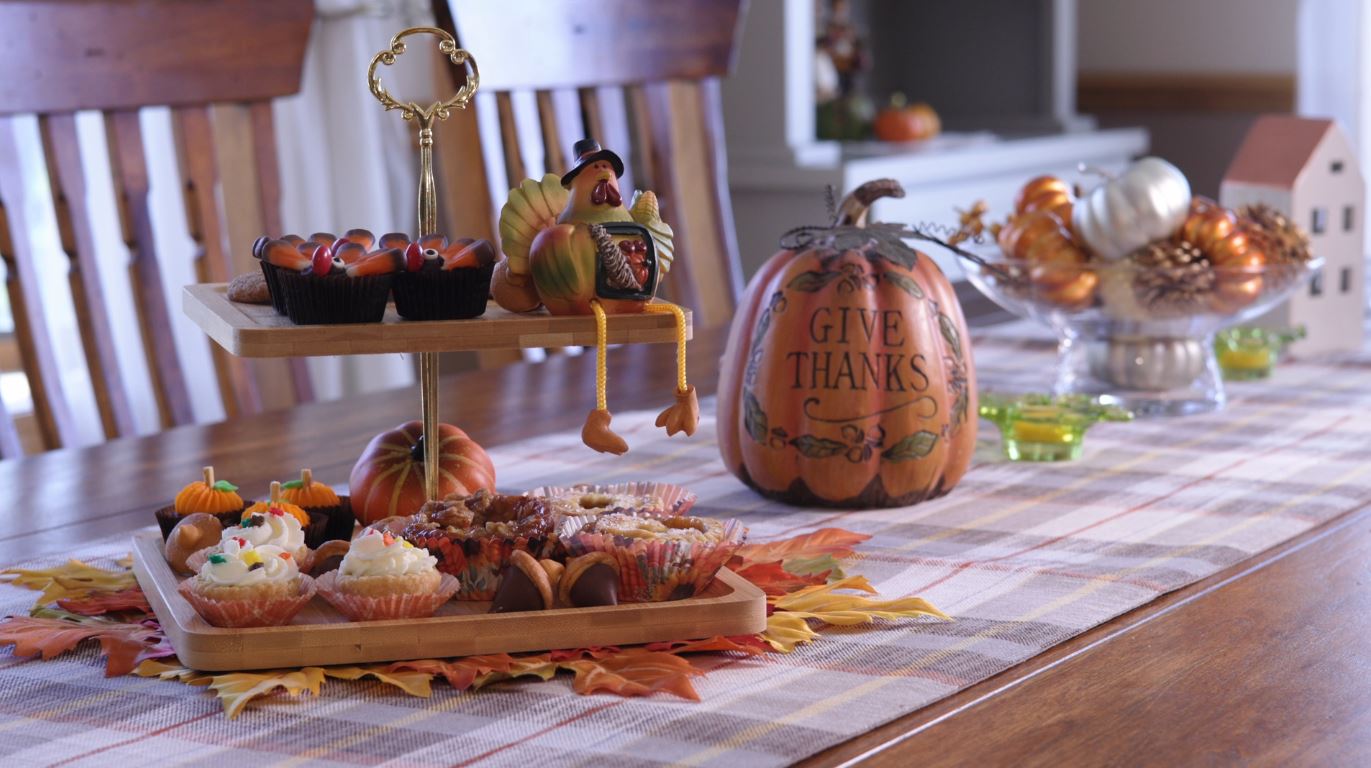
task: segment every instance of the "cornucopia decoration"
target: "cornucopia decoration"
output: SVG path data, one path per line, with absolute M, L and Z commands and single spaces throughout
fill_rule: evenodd
M 660 414 L 656 423 L 670 434 L 695 432 L 699 410 L 695 389 L 687 383 L 685 369 L 685 316 L 675 304 L 652 302 L 661 278 L 669 272 L 673 257 L 672 229 L 660 217 L 656 194 L 640 190 L 625 208 L 617 182 L 624 170 L 623 160 L 591 138 L 575 143 L 576 165 L 564 175 L 547 174 L 540 180 L 526 179 L 513 189 L 501 212 L 499 227 L 505 259 L 497 265 L 492 284 L 493 298 L 508 311 L 525 312 L 544 306 L 553 315 L 594 314 L 597 324 L 597 406 L 588 416 L 582 434 L 585 444 L 598 451 L 622 455 L 629 447 L 610 427 L 611 415 L 607 407 L 605 361 L 607 314 L 646 312 L 674 314 L 677 336 L 677 388 L 674 404 Z

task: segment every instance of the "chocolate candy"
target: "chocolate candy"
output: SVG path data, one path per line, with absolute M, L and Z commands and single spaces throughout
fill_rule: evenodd
M 545 568 L 527 552 L 516 550 L 511 556 L 509 564 L 505 568 L 490 607 L 490 613 L 499 613 L 544 610 L 553 606 L 552 583 Z
M 619 564 L 605 552 L 592 552 L 573 559 L 568 563 L 559 584 L 558 595 L 564 605 L 575 607 L 618 605 Z

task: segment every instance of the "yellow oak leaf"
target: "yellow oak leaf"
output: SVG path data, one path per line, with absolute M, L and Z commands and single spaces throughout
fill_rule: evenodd
M 84 599 L 94 594 L 125 591 L 136 586 L 136 580 L 131 570 L 113 571 L 89 565 L 73 558 L 63 565 L 45 569 L 19 569 L 15 568 L 0 570 L 0 580 L 5 580 L 14 585 L 43 592 L 35 605 L 45 605 L 60 599 Z
M 377 664 L 379 665 L 328 667 L 324 669 L 325 676 L 348 680 L 356 680 L 366 677 L 371 677 L 383 683 L 399 688 L 412 696 L 426 698 L 431 696 L 431 683 L 434 673 L 417 670 L 392 670 L 389 664 Z
M 827 584 L 804 588 L 790 594 L 768 598 L 775 610 L 768 620 L 768 628 L 762 635 L 777 650 L 788 653 L 798 644 L 812 641 L 818 634 L 805 620 L 815 619 L 830 625 L 850 626 L 870 623 L 878 618 L 891 620 L 927 616 L 945 620 L 952 620 L 926 600 L 914 596 L 889 600 L 836 592 L 843 589 L 875 594 L 875 590 L 864 576 L 852 576 Z
M 305 667 L 297 670 L 277 670 L 262 672 L 247 672 L 229 673 L 211 676 L 209 686 L 218 696 L 229 719 L 235 719 L 249 702 L 256 698 L 283 688 L 294 697 L 307 691 L 316 697 L 326 677 L 321 667 Z
M 176 680 L 190 685 L 201 686 L 208 685 L 212 679 L 212 675 L 182 666 L 176 658 L 169 661 L 155 660 L 146 660 L 141 663 L 133 670 L 133 674 L 142 677 L 155 677 L 167 681 Z

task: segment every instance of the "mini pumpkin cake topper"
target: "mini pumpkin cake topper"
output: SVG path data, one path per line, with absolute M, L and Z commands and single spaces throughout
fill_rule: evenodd
M 618 182 L 625 169 L 621 157 L 589 137 L 575 143 L 576 165 L 560 177 L 549 173 L 540 180 L 526 179 L 511 191 L 500 217 L 500 232 L 506 259 L 497 266 L 491 287 L 495 300 L 508 311 L 525 312 L 544 306 L 553 315 L 593 314 L 597 322 L 597 402 L 582 431 L 583 442 L 598 451 L 621 454 L 627 451 L 627 443 L 610 429 L 611 416 L 607 407 L 605 361 L 607 315 L 645 312 L 674 314 L 677 337 L 677 383 L 674 403 L 660 414 L 655 423 L 670 435 L 680 432 L 693 435 L 700 414 L 694 388 L 687 383 L 685 371 L 685 319 L 683 311 L 673 304 L 652 302 L 661 278 L 669 271 L 673 259 L 672 228 L 660 219 L 658 200 L 652 191 L 639 191 L 625 208 Z

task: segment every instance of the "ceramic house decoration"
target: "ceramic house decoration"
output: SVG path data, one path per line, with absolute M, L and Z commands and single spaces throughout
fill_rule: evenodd
M 1255 121 L 1222 180 L 1220 202 L 1230 208 L 1261 202 L 1284 214 L 1309 235 L 1312 254 L 1325 262 L 1306 288 L 1263 317 L 1262 325 L 1287 328 L 1305 326 L 1306 336 L 1291 347 L 1298 355 L 1343 349 L 1359 349 L 1363 339 L 1365 186 L 1357 158 L 1341 129 L 1332 120 L 1303 118 L 1290 115 L 1267 115 Z

